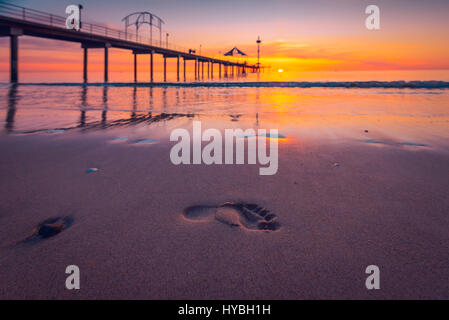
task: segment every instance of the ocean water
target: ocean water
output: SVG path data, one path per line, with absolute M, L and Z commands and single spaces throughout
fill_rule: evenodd
M 284 142 L 303 140 L 324 141 L 335 141 L 406 146 L 446 149 L 449 141 L 449 93 L 446 82 L 403 82 L 357 82 L 338 82 L 332 83 L 310 82 L 306 85 L 302 82 L 262 83 L 246 82 L 241 84 L 223 83 L 203 85 L 161 85 L 153 87 L 145 84 L 136 85 L 128 83 L 106 85 L 96 84 L 88 86 L 78 85 L 0 85 L 0 114 L 4 134 L 12 135 L 35 134 L 53 135 L 84 134 L 104 135 L 114 140 L 124 136 L 135 140 L 154 139 L 167 142 L 171 131 L 179 127 L 191 128 L 192 120 L 199 120 L 207 127 L 222 129 L 229 128 L 277 129 L 286 138 Z
M 235 73 L 233 77 L 229 72 L 228 78 L 224 78 L 224 70 L 222 70 L 222 78 L 219 77 L 218 67 L 216 65 L 213 70 L 213 78 L 207 77 L 207 67 L 203 74 L 201 72 L 198 81 L 205 83 L 221 81 L 230 82 L 334 82 L 369 81 L 449 81 L 449 70 L 418 70 L 366 71 L 340 71 L 302 72 L 298 70 L 291 70 L 285 69 L 281 72 L 275 68 L 271 68 L 258 73 L 248 73 L 244 75 Z M 19 80 L 23 83 L 81 83 L 83 78 L 82 69 L 82 61 L 76 71 L 70 70 L 58 71 L 45 65 L 34 71 L 27 65 L 23 65 L 19 71 Z M 109 70 L 109 83 L 129 83 L 134 81 L 131 63 L 123 70 Z M 104 78 L 102 65 L 96 65 L 88 71 L 88 78 L 90 83 L 102 83 Z M 148 82 L 150 78 L 149 64 L 139 60 L 137 80 L 141 82 Z M 177 82 L 176 66 L 172 60 L 167 61 L 167 82 Z M 9 77 L 8 60 L 0 64 L 0 83 L 8 83 Z M 186 65 L 186 82 L 195 82 L 193 62 Z M 155 82 L 164 82 L 162 70 L 163 66 L 155 64 L 154 77 Z M 179 80 L 183 81 L 183 71 L 181 67 Z

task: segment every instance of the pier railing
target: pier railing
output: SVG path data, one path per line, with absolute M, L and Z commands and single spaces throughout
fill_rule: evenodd
M 188 53 L 188 49 L 162 40 L 162 39 L 157 40 L 152 37 L 143 36 L 97 24 L 81 21 L 82 25 L 80 32 L 102 36 L 122 40 L 134 42 L 177 51 Z M 56 15 L 45 12 L 27 8 L 8 3 L 0 2 L 0 16 L 8 17 L 24 21 L 37 23 L 47 25 L 53 27 L 59 27 L 65 29 L 66 17 Z

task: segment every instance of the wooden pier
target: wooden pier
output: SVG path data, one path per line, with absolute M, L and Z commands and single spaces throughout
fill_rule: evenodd
M 192 60 L 195 64 L 194 71 L 196 80 L 204 79 L 205 63 L 207 67 L 207 78 L 212 79 L 214 64 L 218 66 L 220 79 L 224 68 L 224 76 L 227 78 L 229 69 L 234 75 L 234 67 L 240 75 L 249 72 L 259 72 L 260 68 L 256 65 L 249 65 L 195 54 L 188 50 L 160 41 L 153 41 L 122 31 L 99 25 L 83 22 L 81 30 L 70 30 L 65 27 L 66 18 L 52 14 L 5 3 L 0 3 L 0 36 L 10 38 L 10 81 L 16 84 L 19 80 L 19 36 L 28 36 L 80 43 L 83 50 L 83 81 L 88 83 L 88 55 L 89 49 L 104 49 L 104 83 L 109 81 L 109 48 L 118 48 L 132 51 L 134 58 L 134 81 L 137 82 L 138 75 L 137 60 L 138 55 L 150 55 L 150 74 L 148 78 L 149 83 L 154 81 L 154 54 L 163 55 L 163 67 L 164 81 L 167 81 L 167 59 L 173 58 L 177 60 L 177 81 L 180 82 L 180 59 L 183 59 L 183 81 L 186 81 L 186 61 Z

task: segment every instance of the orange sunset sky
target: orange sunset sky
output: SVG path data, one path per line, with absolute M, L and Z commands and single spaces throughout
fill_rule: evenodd
M 248 54 L 248 63 L 256 62 L 257 49 L 255 41 L 259 35 L 263 41 L 261 49 L 261 64 L 272 66 L 273 70 L 283 69 L 301 72 L 316 71 L 432 70 L 449 69 L 449 44 L 446 37 L 449 26 L 449 0 L 418 1 L 414 0 L 272 0 L 237 1 L 167 0 L 144 1 L 140 0 L 117 1 L 95 0 L 80 0 L 84 6 L 83 20 L 90 22 L 99 22 L 118 29 L 124 29 L 121 18 L 127 14 L 137 11 L 151 11 L 165 20 L 164 33 L 169 32 L 169 41 L 177 45 L 198 50 L 201 44 L 202 54 L 217 57 L 235 45 Z M 82 52 L 79 44 L 25 37 L 20 38 L 20 72 L 35 71 L 79 71 L 82 63 Z M 41 0 L 37 1 L 8 1 L 18 5 L 65 16 L 65 7 L 74 1 Z M 132 68 L 132 55 L 126 51 L 115 49 L 111 52 L 110 71 L 126 71 Z M 381 12 L 381 31 L 368 31 L 365 26 L 365 7 L 370 4 L 379 5 Z M 0 38 L 0 71 L 2 80 L 7 78 L 9 67 L 9 43 L 7 38 Z M 89 70 L 102 70 L 102 53 L 98 50 L 90 55 Z M 149 33 L 147 26 L 142 26 L 141 34 Z M 172 62 L 168 68 L 175 68 Z

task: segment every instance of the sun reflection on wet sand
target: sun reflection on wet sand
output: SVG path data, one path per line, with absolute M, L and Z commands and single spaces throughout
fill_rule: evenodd
M 160 139 L 166 142 L 170 130 L 176 126 L 189 127 L 192 119 L 202 120 L 207 127 L 223 129 L 228 128 L 278 129 L 286 138 L 278 139 L 287 143 L 287 139 L 346 141 L 390 140 L 402 143 L 413 140 L 416 146 L 420 144 L 444 148 L 448 140 L 449 113 L 446 107 L 449 101 L 449 90 L 372 89 L 292 88 L 196 88 L 174 87 L 153 88 L 137 87 L 80 87 L 2 86 L 0 90 L 5 94 L 3 114 L 5 132 L 10 134 L 102 131 L 107 134 L 120 129 L 120 136 L 132 136 L 134 132 L 149 130 Z

